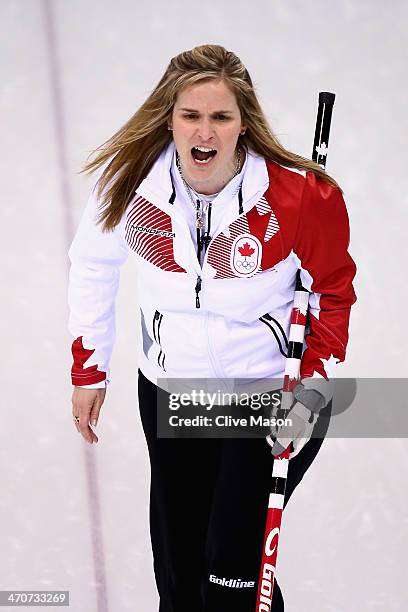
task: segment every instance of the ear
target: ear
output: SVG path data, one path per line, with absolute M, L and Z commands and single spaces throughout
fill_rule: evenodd
M 166 122 L 167 120 L 167 129 L 169 130 L 173 130 L 172 119 L 173 119 L 174 107 L 173 109 L 169 114 L 167 117 Z

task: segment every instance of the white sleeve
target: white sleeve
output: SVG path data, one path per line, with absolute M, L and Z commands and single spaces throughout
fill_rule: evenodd
M 102 232 L 102 225 L 95 222 L 100 212 L 96 185 L 91 193 L 68 253 L 71 264 L 69 276 L 68 294 L 69 316 L 68 328 L 74 339 L 72 345 L 73 364 L 71 369 L 72 385 L 88 388 L 104 388 L 109 381 L 109 365 L 115 338 L 115 300 L 119 284 L 120 266 L 127 260 L 128 250 L 124 237 L 125 214 L 112 232 Z

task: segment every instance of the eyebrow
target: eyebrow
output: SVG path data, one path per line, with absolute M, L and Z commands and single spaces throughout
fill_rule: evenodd
M 231 114 L 234 112 L 230 110 L 217 110 L 219 111 L 215 111 L 211 114 Z M 200 112 L 195 109 L 191 109 L 183 107 L 183 108 L 178 109 L 178 110 L 186 112 L 194 113 L 198 113 Z

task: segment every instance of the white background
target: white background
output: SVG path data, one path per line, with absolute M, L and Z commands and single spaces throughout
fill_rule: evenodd
M 351 224 L 351 253 L 359 268 L 355 283 L 358 300 L 352 311 L 347 359 L 338 374 L 345 377 L 405 377 L 407 336 L 403 307 L 407 300 L 405 269 L 407 258 L 407 196 L 406 149 L 408 101 L 406 47 L 407 4 L 402 0 L 344 0 L 326 1 L 243 0 L 191 2 L 157 0 L 146 4 L 132 0 L 0 0 L 2 78 L 0 83 L 2 153 L 1 176 L 2 317 L 2 386 L 0 444 L 0 589 L 70 589 L 72 611 L 120 612 L 157 609 L 148 526 L 149 463 L 137 406 L 137 371 L 138 313 L 133 261 L 124 267 L 118 303 L 118 334 L 112 365 L 112 381 L 98 426 L 99 444 L 90 447 L 79 437 L 71 421 L 70 350 L 71 339 L 67 331 L 67 250 L 87 196 L 91 179 L 77 174 L 88 153 L 110 137 L 135 111 L 157 83 L 172 56 L 197 44 L 218 43 L 233 51 L 245 62 L 274 131 L 289 150 L 310 157 L 319 90 L 336 92 L 327 169 L 343 187 Z M 327 440 L 285 509 L 277 573 L 288 612 L 402 611 L 408 609 L 405 569 L 408 523 L 406 508 L 407 444 L 403 439 Z

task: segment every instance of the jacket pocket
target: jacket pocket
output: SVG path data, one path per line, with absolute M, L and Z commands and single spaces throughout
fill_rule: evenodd
M 155 341 L 158 345 L 159 349 L 159 353 L 157 359 L 158 365 L 166 372 L 165 365 L 165 354 L 162 348 L 160 333 L 163 318 L 163 314 L 156 310 L 153 317 L 153 336 Z
M 285 357 L 287 357 L 287 353 L 289 342 L 284 330 L 280 323 L 268 313 L 267 313 L 258 318 L 259 320 L 267 326 L 270 330 L 274 336 L 278 346 L 280 353 Z

